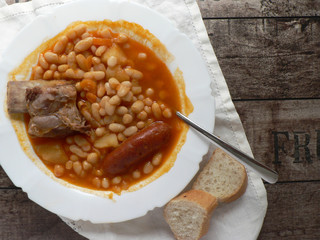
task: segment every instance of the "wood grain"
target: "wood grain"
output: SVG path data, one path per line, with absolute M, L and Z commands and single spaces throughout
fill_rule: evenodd
M 233 99 L 272 99 L 295 98 L 316 98 L 320 96 L 319 92 L 313 90 L 320 88 L 319 74 L 320 70 L 320 19 L 232 19 L 224 20 L 217 19 L 213 20 L 206 20 L 205 23 L 211 42 L 219 61 L 220 66 L 227 82 Z
M 56 215 L 51 213 L 29 200 L 26 194 L 19 189 L 0 189 L 0 204 L 1 208 L 0 229 L 0 239 L 8 240 L 11 239 L 37 239 L 41 240 L 58 239 L 78 239 L 80 240 L 85 239 L 75 232 L 69 227 Z
M 197 0 L 212 44 L 223 72 L 255 157 L 280 173 L 280 182 L 274 185 L 266 184 L 268 200 L 268 211 L 258 240 L 279 240 L 320 239 L 320 219 L 319 215 L 320 189 L 319 169 L 320 160 L 320 91 L 320 17 L 320 0 Z M 22 191 L 14 186 L 0 167 L 0 239 L 84 239 L 63 223 L 61 219 L 30 201 Z M 25 0 L 5 0 L 9 3 L 27 1 Z
M 265 221 L 258 239 L 261 240 L 277 240 L 281 239 L 290 240 L 313 240 L 320 239 L 320 230 L 319 226 L 320 218 L 319 211 L 320 213 L 320 204 L 319 206 L 320 198 L 320 182 L 305 182 L 301 183 L 290 183 L 271 185 L 265 185 L 268 193 L 268 210 L 266 216 Z
M 254 101 L 234 102 L 243 124 L 249 142 L 255 157 L 277 171 L 279 174 L 279 181 L 301 181 L 320 180 L 319 167 L 320 169 L 320 131 L 320 114 L 319 110 L 315 111 L 318 107 L 320 103 L 318 98 L 313 100 L 298 100 L 276 101 Z M 278 153 L 278 160 L 274 155 Z
M 15 187 L 11 180 L 8 178 L 7 174 L 6 174 L 0 164 L 0 189 L 3 188 L 13 188 Z
M 308 16 L 320 16 L 320 1 L 316 0 L 275 0 L 277 1 L 269 0 L 197 0 L 199 6 L 202 14 L 202 18 L 238 18 L 267 17 L 285 17 Z

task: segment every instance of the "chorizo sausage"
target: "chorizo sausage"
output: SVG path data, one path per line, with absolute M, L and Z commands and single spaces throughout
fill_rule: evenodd
M 117 148 L 107 155 L 103 163 L 103 169 L 105 173 L 113 175 L 123 173 L 129 168 L 133 165 L 143 160 L 152 154 L 156 152 L 162 147 L 167 144 L 171 136 L 171 127 L 167 124 L 161 121 L 158 121 L 151 124 L 126 140 Z

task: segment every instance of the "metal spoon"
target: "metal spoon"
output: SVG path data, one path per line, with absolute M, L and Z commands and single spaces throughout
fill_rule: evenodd
M 266 166 L 262 164 L 246 154 L 227 143 L 222 140 L 216 136 L 208 132 L 198 125 L 182 114 L 178 111 L 176 111 L 176 115 L 181 119 L 200 133 L 208 138 L 219 147 L 223 150 L 228 153 L 232 156 L 237 160 L 250 169 L 255 172 L 263 179 L 267 182 L 272 184 L 277 182 L 278 178 L 278 173 Z

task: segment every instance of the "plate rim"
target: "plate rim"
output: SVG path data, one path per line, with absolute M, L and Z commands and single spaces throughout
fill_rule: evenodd
M 100 218 L 98 219 L 93 216 L 82 216 L 78 214 L 76 216 L 70 213 L 68 215 L 64 212 L 58 211 L 56 207 L 53 207 L 48 205 L 44 206 L 42 202 L 39 203 L 36 196 L 40 193 L 34 193 L 30 187 L 26 186 L 17 180 L 16 176 L 12 176 L 12 174 L 8 174 L 8 175 L 16 185 L 21 187 L 23 191 L 27 193 L 29 198 L 33 201 L 44 207 L 48 210 L 55 213 L 74 220 L 88 220 L 94 223 L 116 222 L 120 222 L 131 219 L 133 218 L 124 216 L 113 220 L 105 218 Z M 180 32 L 169 20 L 157 12 L 143 5 L 136 3 L 130 2 L 125 0 L 117 1 L 110 0 L 106 1 L 98 0 L 93 0 L 92 2 L 100 3 L 117 4 L 131 4 L 138 8 L 142 8 L 146 11 L 150 11 L 158 17 L 164 19 L 166 22 L 171 24 L 174 31 L 180 36 L 184 38 L 191 43 L 194 49 L 198 53 L 198 57 L 202 60 L 202 64 L 207 71 L 208 82 L 210 90 L 210 95 L 207 96 L 213 104 L 211 108 L 213 112 L 211 114 L 212 116 L 209 127 L 213 130 L 214 124 L 215 108 L 214 104 L 215 104 L 214 98 L 211 94 L 211 90 L 210 85 L 211 84 L 210 77 L 208 71 L 200 54 L 190 40 L 185 34 Z M 40 15 L 34 19 L 31 23 L 26 25 L 16 36 L 15 39 L 20 36 L 26 31 L 28 31 L 29 25 L 33 24 L 38 19 L 45 18 L 49 18 L 58 12 L 62 8 L 66 8 L 75 5 L 82 4 L 89 1 L 85 0 L 81 0 L 83 1 L 71 2 L 55 7 L 51 12 L 44 15 Z M 135 214 L 134 218 L 142 216 L 156 207 L 161 207 L 169 200 L 165 200 L 162 204 L 157 204 L 150 208 L 142 211 L 141 210 L 139 214 Z M 199 166 L 200 161 L 196 162 L 197 168 L 194 174 L 187 183 L 182 186 L 178 186 L 181 191 L 187 185 L 198 170 Z M 15 41 L 13 41 L 5 50 L 2 56 L 6 56 L 8 53 L 10 48 L 14 47 Z M 0 131 L 0 138 L 4 137 L 6 133 L 9 134 L 13 132 L 9 130 L 4 131 Z M 1 164 L 6 172 L 12 172 L 7 170 L 7 165 L 2 163 L 5 161 L 1 159 Z M 209 146 L 205 141 L 202 141 L 203 144 L 207 144 L 206 148 L 206 152 L 203 153 L 201 157 L 207 153 Z M 82 196 L 84 194 L 89 201 L 92 197 L 91 195 L 89 196 L 85 193 L 81 192 Z M 191 112 L 190 117 L 196 117 Z M 190 133 L 193 131 L 189 131 L 187 137 L 190 137 Z M 152 184 L 151 182 L 147 186 L 143 187 L 143 189 Z M 2 97 L 1 101 L 4 105 L 3 98 Z M 65 192 L 60 187 L 61 192 Z M 158 34 L 152 33 L 156 36 Z M 55 180 L 55 186 L 57 183 Z M 179 193 L 177 191 L 175 195 Z M 172 198 L 173 196 L 168 197 Z M 144 28 L 146 27 L 142 25 Z M 135 191 L 137 192 L 141 190 Z M 95 198 L 98 196 L 94 196 Z

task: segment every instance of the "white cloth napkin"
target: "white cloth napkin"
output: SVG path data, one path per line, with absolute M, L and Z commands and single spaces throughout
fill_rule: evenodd
M 201 54 L 207 65 L 212 81 L 212 92 L 216 102 L 216 120 L 214 133 L 252 156 L 252 153 L 245 134 L 240 120 L 231 99 L 228 88 L 209 40 L 196 0 L 170 0 L 160 2 L 157 0 L 131 0 L 147 6 L 155 10 L 169 18 L 181 32 L 185 33 L 193 42 Z M 260 178 L 251 172 L 248 172 L 248 188 L 244 195 L 239 199 L 233 203 L 221 206 L 216 209 L 211 220 L 211 226 L 208 233 L 203 239 L 230 240 L 244 240 L 257 239 L 264 219 L 267 207 L 267 201 L 265 188 Z M 67 224 L 80 234 L 90 239 L 106 239 L 111 240 L 140 239 L 151 239 L 156 240 L 173 239 L 173 236 L 163 217 L 163 208 L 157 208 L 143 217 L 125 222 L 121 223 L 107 224 L 95 224 L 85 221 L 73 221 L 62 218 Z M 3 51 L 20 29 L 30 22 L 39 15 L 44 14 L 52 9 L 69 1 L 67 0 L 34 0 L 31 2 L 15 4 L 7 6 L 5 0 L 0 0 L 0 31 L 3 35 L 0 39 L 0 58 Z M 210 152 L 206 157 L 206 161 L 213 149 L 211 146 Z

